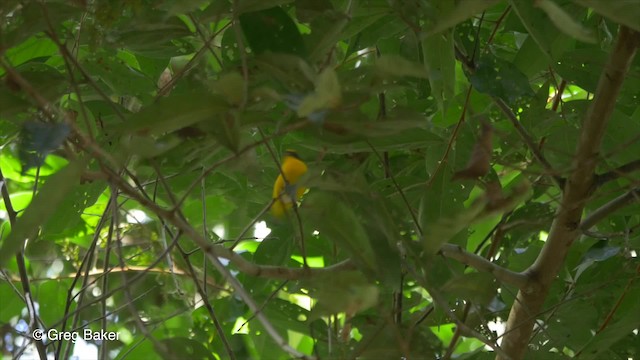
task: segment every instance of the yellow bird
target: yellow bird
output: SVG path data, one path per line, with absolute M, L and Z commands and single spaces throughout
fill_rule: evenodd
M 276 217 L 282 218 L 286 212 L 293 208 L 295 202 L 299 200 L 307 189 L 296 185 L 302 175 L 307 172 L 307 165 L 303 162 L 295 151 L 291 150 L 287 150 L 284 155 L 281 165 L 281 171 L 274 184 L 273 191 L 273 203 L 271 207 L 271 213 Z

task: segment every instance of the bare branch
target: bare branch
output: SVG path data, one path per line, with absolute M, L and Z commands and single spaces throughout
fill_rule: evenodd
M 633 172 L 640 170 L 640 159 L 630 162 L 612 170 L 608 172 L 598 175 L 596 181 L 596 185 L 600 186 L 608 182 L 625 176 Z
M 444 244 L 441 250 L 441 253 L 448 258 L 454 259 L 477 270 L 490 273 L 496 277 L 496 279 L 504 283 L 518 287 L 520 289 L 526 288 L 529 282 L 529 277 L 524 273 L 513 272 L 494 263 L 481 256 L 464 251 L 460 246 L 452 244 Z
M 640 202 L 640 187 L 629 190 L 629 191 L 624 194 L 608 202 L 592 212 L 581 222 L 579 227 L 581 231 L 586 231 L 611 214 L 627 205 L 635 200 L 636 201 Z

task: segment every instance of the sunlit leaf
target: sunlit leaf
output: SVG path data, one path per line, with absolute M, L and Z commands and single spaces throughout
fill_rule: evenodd
M 60 171 L 48 178 L 22 215 L 18 219 L 11 232 L 4 240 L 0 248 L 0 264 L 3 264 L 21 248 L 26 240 L 35 241 L 40 227 L 59 210 L 56 208 L 61 204 L 69 192 L 79 185 L 79 178 L 85 166 L 82 162 L 72 162 Z

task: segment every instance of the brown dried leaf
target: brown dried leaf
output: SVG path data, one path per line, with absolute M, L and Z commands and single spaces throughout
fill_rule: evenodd
M 459 171 L 454 174 L 452 180 L 453 181 L 461 179 L 475 179 L 484 176 L 489 172 L 491 164 L 493 129 L 489 123 L 485 121 L 482 121 L 482 132 L 475 144 L 470 158 L 465 169 Z

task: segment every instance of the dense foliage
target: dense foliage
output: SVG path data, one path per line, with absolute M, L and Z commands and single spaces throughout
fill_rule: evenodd
M 636 1 L 556 0 L 364 0 L 28 1 L 0 1 L 0 273 L 0 346 L 4 358 L 55 358 L 152 359 L 285 359 L 296 357 L 327 359 L 531 358 L 634 359 L 640 358 L 640 176 L 640 60 L 633 57 L 640 42 L 640 4 Z M 294 149 L 309 167 L 297 185 L 310 189 L 283 219 L 268 212 L 284 152 Z M 105 340 L 34 339 L 33 331 L 57 332 L 110 331 L 119 337 Z

